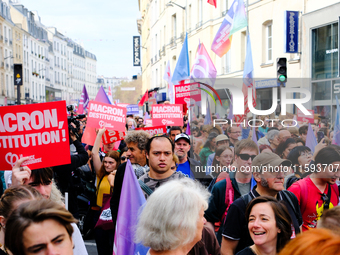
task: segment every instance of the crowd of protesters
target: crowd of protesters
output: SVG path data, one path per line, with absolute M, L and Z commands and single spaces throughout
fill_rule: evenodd
M 22 164 L 27 158 L 18 160 L 12 170 L 4 173 L 3 192 L 0 202 L 0 254 L 38 254 L 42 251 L 63 254 L 87 254 L 80 228 L 84 228 L 79 201 L 79 191 L 84 189 L 82 182 L 77 181 L 86 171 L 94 191 L 86 213 L 87 225 L 94 236 L 99 255 L 112 254 L 118 210 L 121 203 L 122 185 L 129 160 L 147 202 L 140 216 L 135 240 L 150 248 L 148 254 L 220 254 L 224 255 L 239 254 L 340 254 L 340 211 L 339 207 L 340 147 L 332 143 L 334 133 L 328 123 L 317 120 L 308 130 L 308 124 L 297 122 L 299 127 L 293 126 L 293 122 L 284 126 L 278 121 L 269 121 L 264 115 L 254 123 L 265 123 L 255 128 L 233 125 L 226 119 L 220 124 L 213 121 L 218 118 L 213 114 L 211 123 L 199 115 L 189 122 L 185 116 L 183 126 L 166 127 L 167 133 L 151 136 L 147 131 L 134 129 L 148 127 L 141 116 L 126 116 L 126 138 L 115 143 L 103 144 L 104 128 L 96 130 L 96 138 L 92 145 L 81 144 L 81 136 L 86 126 L 86 119 L 81 120 L 81 128 L 78 135 L 70 134 L 71 164 L 57 167 L 32 170 Z M 106 223 L 101 220 L 104 211 L 108 211 L 112 220 Z M 309 143 L 310 135 L 319 142 L 311 148 Z M 69 196 L 65 210 L 64 194 Z

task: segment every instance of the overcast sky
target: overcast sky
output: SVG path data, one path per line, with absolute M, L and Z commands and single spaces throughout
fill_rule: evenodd
M 132 75 L 140 73 L 140 67 L 133 67 L 132 36 L 138 35 L 136 19 L 140 17 L 138 5 L 138 0 L 36 0 L 20 0 L 18 1 L 31 11 L 36 10 L 41 18 L 42 23 L 46 26 L 54 26 L 61 32 L 68 37 L 83 45 L 85 49 L 96 55 L 97 59 L 97 74 L 107 77 L 126 77 L 131 78 Z

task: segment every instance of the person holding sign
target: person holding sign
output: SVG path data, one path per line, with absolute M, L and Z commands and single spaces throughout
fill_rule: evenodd
M 102 162 L 99 155 L 99 146 L 101 138 L 104 133 L 106 129 L 104 127 L 103 129 L 99 129 L 95 143 L 92 152 L 93 161 L 94 169 L 96 174 L 97 190 L 97 203 L 98 209 L 103 207 L 105 203 L 104 198 L 109 198 L 104 195 L 107 194 L 112 194 L 111 189 L 114 185 L 114 181 L 118 166 L 120 165 L 120 156 L 119 152 L 111 150 L 111 151 L 106 153 Z M 114 231 L 113 229 L 105 230 L 98 227 L 94 232 L 95 236 L 95 240 L 97 245 L 98 254 L 112 254 L 113 250 Z M 97 210 L 98 214 L 97 212 L 95 215 L 96 222 L 100 215 L 101 210 Z

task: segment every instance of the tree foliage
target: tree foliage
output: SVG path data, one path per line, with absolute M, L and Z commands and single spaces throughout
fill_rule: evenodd
M 122 103 L 133 104 L 137 104 L 137 100 L 140 99 L 142 92 L 142 79 L 140 75 L 137 75 L 137 80 L 133 80 L 128 82 L 127 81 L 123 81 L 120 85 L 115 87 L 113 93 L 113 99 L 115 100 L 119 99 L 119 102 Z M 133 91 L 125 91 L 121 89 L 123 88 L 130 88 L 133 87 L 136 89 Z

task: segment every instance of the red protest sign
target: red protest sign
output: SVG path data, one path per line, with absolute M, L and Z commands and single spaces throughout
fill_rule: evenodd
M 183 126 L 183 105 L 175 104 L 165 104 L 167 105 L 161 104 L 163 105 L 152 105 L 152 122 L 153 126 L 163 126 L 161 125 L 170 126 Z
M 314 123 L 314 110 L 308 110 L 311 115 L 306 115 L 299 109 L 298 108 L 297 115 L 297 121 L 312 123 Z
M 103 135 L 102 140 L 104 144 L 107 144 L 112 143 L 117 141 L 122 140 L 125 138 L 126 134 L 125 132 L 116 131 L 110 130 L 106 130 Z
M 166 127 L 164 126 L 159 126 L 157 127 L 148 127 L 140 128 L 136 128 L 136 130 L 143 130 L 147 132 L 152 136 L 156 134 L 165 134 L 166 132 Z
M 108 104 L 92 101 L 91 101 L 88 108 L 89 112 L 87 120 L 87 126 L 97 128 L 101 128 L 105 127 L 106 129 L 118 131 L 125 131 L 126 114 L 127 110 L 126 108 L 115 106 Z
M 53 102 L 36 104 L 12 106 L 0 107 L 0 170 L 10 170 L 18 159 L 24 157 L 30 158 L 21 165 L 26 165 L 33 169 L 62 165 L 71 163 L 66 104 L 65 100 Z
M 201 93 L 199 87 L 199 83 L 190 83 L 186 84 L 183 84 L 175 85 L 175 103 L 177 104 L 181 104 L 194 105 L 196 101 L 197 102 L 201 101 Z

